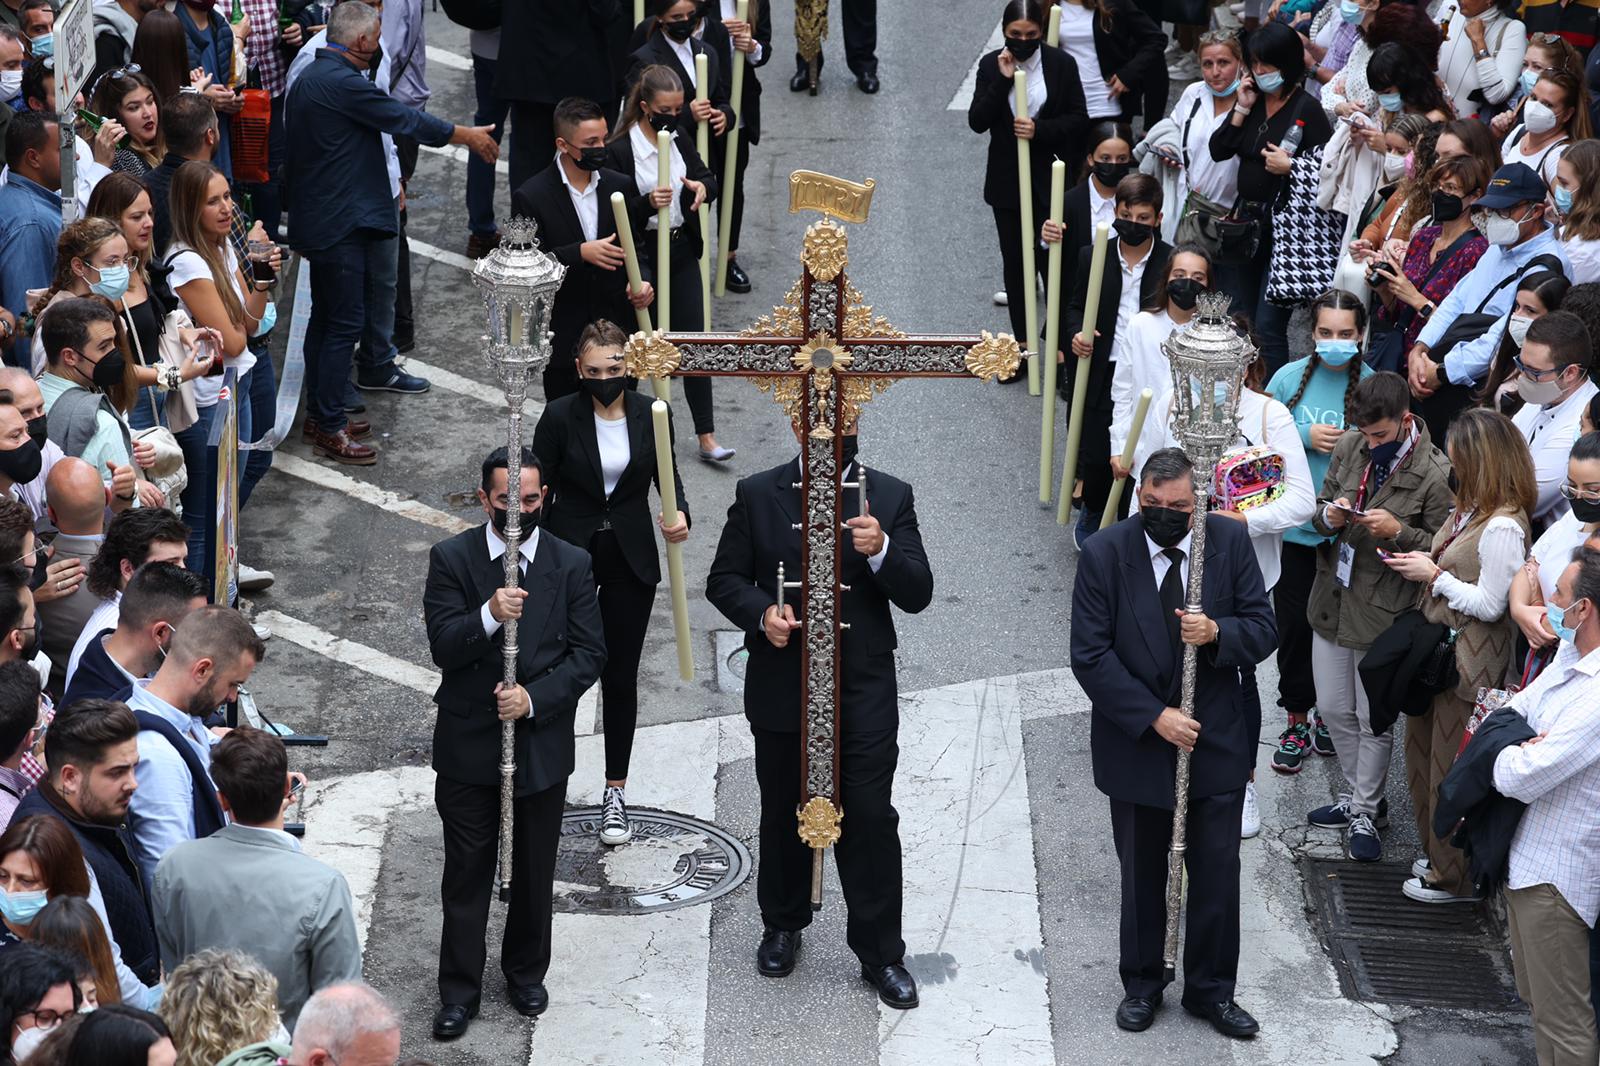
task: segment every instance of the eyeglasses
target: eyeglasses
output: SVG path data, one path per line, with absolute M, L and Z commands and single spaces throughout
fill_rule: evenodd
M 1203 33 L 1199 38 L 1197 44 L 1199 48 L 1216 45 L 1233 45 L 1238 43 L 1238 36 L 1233 32 L 1218 30 L 1213 30 Z
M 1531 381 L 1537 382 L 1546 380 L 1553 376 L 1559 375 L 1565 367 L 1556 367 L 1546 370 L 1538 370 L 1528 367 L 1520 357 L 1514 357 L 1513 361 L 1520 373 Z
M 137 63 L 131 63 L 121 67 L 116 68 L 101 75 L 90 88 L 88 96 L 91 100 L 95 96 L 100 86 L 109 79 L 120 79 L 142 73 L 142 69 Z
M 75 1011 L 61 1012 L 45 1009 L 21 1012 L 16 1016 L 18 1019 L 31 1016 L 34 1020 L 34 1027 L 44 1031 L 52 1030 Z
M 1560 495 L 1570 501 L 1579 500 L 1587 502 L 1600 502 L 1600 491 L 1592 490 L 1580 490 L 1570 482 L 1564 482 L 1559 489 Z

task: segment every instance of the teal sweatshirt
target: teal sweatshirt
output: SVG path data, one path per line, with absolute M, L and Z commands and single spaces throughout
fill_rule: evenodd
M 1331 369 L 1319 363 L 1305 389 L 1299 403 L 1290 408 L 1304 444 L 1313 484 L 1319 493 L 1331 459 L 1331 453 L 1323 453 L 1313 448 L 1309 428 L 1316 423 L 1345 428 L 1344 400 L 1349 380 L 1349 366 Z M 1273 376 L 1267 387 L 1268 393 L 1287 407 L 1300 385 L 1311 357 L 1307 356 L 1287 363 Z M 1314 547 L 1326 539 L 1308 522 L 1285 532 L 1286 542 Z M 1363 363 L 1360 376 L 1364 379 L 1375 372 Z

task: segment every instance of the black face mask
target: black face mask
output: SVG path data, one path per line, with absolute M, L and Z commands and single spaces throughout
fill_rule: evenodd
M 1185 311 L 1192 310 L 1196 305 L 1198 296 L 1204 291 L 1204 287 L 1198 279 L 1192 278 L 1179 278 L 1171 280 L 1168 284 L 1168 298 L 1177 307 Z
M 578 148 L 579 155 L 571 158 L 576 166 L 583 171 L 594 172 L 602 168 L 606 157 L 606 149 L 603 145 Z
M 1453 495 L 1458 495 L 1460 486 L 1455 470 L 1451 469 L 1448 474 L 1447 479 L 1447 486 Z
M 1092 172 L 1102 185 L 1114 188 L 1131 170 L 1133 165 L 1131 162 L 1118 163 L 1106 162 L 1095 162 L 1092 167 Z
M 623 393 L 626 383 L 622 376 L 607 378 L 582 378 L 580 384 L 584 391 L 603 406 L 608 407 L 616 401 Z
M 525 538 L 538 528 L 542 517 L 542 506 L 534 511 L 521 511 L 521 534 Z M 508 512 L 506 508 L 493 508 L 492 523 L 497 533 L 504 539 L 508 518 Z
M 27 421 L 28 434 L 41 449 L 48 439 L 47 424 L 47 417 L 43 414 Z
M 1147 536 L 1159 546 L 1165 549 L 1176 546 L 1190 530 L 1191 513 L 1163 507 L 1141 507 L 1140 512 L 1141 523 Z
M 678 124 L 679 116 L 663 113 L 650 112 L 648 116 L 651 127 L 657 132 L 671 132 Z
M 1462 197 L 1440 191 L 1432 193 L 1431 202 L 1432 219 L 1436 222 L 1449 222 L 1459 218 L 1464 209 L 1464 201 Z
M 1136 247 L 1141 246 L 1150 240 L 1155 232 L 1152 225 L 1119 218 L 1113 221 L 1113 227 L 1120 241 L 1124 244 Z
M 99 389 L 105 390 L 119 383 L 124 376 L 125 362 L 120 350 L 113 348 L 93 364 L 90 376 L 92 384 Z M 80 355 L 82 362 L 88 362 L 87 358 Z
M 1006 38 L 1005 47 L 1018 61 L 1026 61 L 1036 54 L 1042 43 L 1041 39 L 1021 40 L 1023 39 Z
M 8 451 L 0 451 L 0 473 L 16 484 L 24 484 L 34 481 L 39 475 L 42 465 L 42 453 L 39 445 L 29 438 L 18 447 Z
M 664 22 L 660 24 L 664 32 L 674 40 L 681 43 L 689 40 L 697 25 L 698 19 L 693 18 L 685 20 L 672 22 Z
M 1581 523 L 1586 523 L 1600 522 L 1600 501 L 1591 501 L 1578 498 L 1569 501 L 1575 518 Z
M 841 473 L 847 470 L 857 457 L 859 440 L 857 435 L 853 434 L 841 437 Z

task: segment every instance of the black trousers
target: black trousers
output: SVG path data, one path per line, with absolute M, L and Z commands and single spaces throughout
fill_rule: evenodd
M 730 198 L 729 190 L 721 189 L 719 194 L 718 211 L 725 210 L 730 202 L 732 213 L 729 242 L 730 259 L 738 251 L 745 204 L 745 175 L 749 162 L 750 143 L 741 135 L 738 146 L 735 187 Z M 720 188 L 725 174 L 727 137 L 712 139 L 712 166 Z M 715 261 L 713 261 L 713 279 L 715 276 Z
M 1195 1005 L 1233 999 L 1239 947 L 1239 848 L 1244 789 L 1235 792 L 1189 799 L 1185 862 L 1188 876 L 1186 918 L 1183 939 L 1184 1001 Z M 1120 972 L 1126 995 L 1150 998 L 1163 989 L 1167 867 L 1173 816 L 1168 810 L 1111 799 L 1110 808 L 1114 842 L 1121 872 Z
M 1109 407 L 1101 407 L 1091 401 L 1084 409 L 1084 428 L 1080 439 L 1077 475 L 1083 481 L 1079 522 L 1092 530 L 1097 529 L 1114 480 L 1110 464 L 1110 430 L 1113 413 Z M 1126 516 L 1130 498 L 1137 490 L 1134 484 L 1124 489 L 1119 506 L 1119 518 Z M 1064 381 L 1066 401 L 1070 405 L 1071 390 Z
M 499 804 L 499 786 L 472 785 L 440 777 L 436 781 L 436 805 L 443 824 L 444 864 L 441 886 L 443 910 L 439 971 L 440 1000 L 445 1004 L 474 1005 L 479 1001 L 487 952 L 485 938 L 497 864 Z M 501 964 L 507 983 L 524 986 L 543 983 L 551 957 L 552 894 L 555 863 L 566 792 L 566 782 L 514 800 L 512 887 L 502 945 Z
M 1290 714 L 1307 714 L 1316 704 L 1316 691 L 1314 679 L 1308 665 L 1311 661 L 1312 631 L 1307 614 L 1309 597 L 1316 575 L 1316 548 L 1284 540 L 1282 545 L 1280 578 L 1272 590 L 1274 610 L 1278 625 L 1279 641 L 1276 657 L 1280 675 L 1278 704 Z
M 600 680 L 601 685 L 605 754 L 605 774 L 607 781 L 627 779 L 637 719 L 638 703 L 638 669 L 657 586 L 639 581 L 624 557 L 614 531 L 607 529 L 596 531 L 589 543 L 607 653 Z
M 510 102 L 511 130 L 508 164 L 509 189 L 517 190 L 532 176 L 549 164 L 555 152 L 553 123 L 554 103 L 515 100 Z M 608 117 L 616 113 L 613 107 L 604 111 Z
M 681 226 L 674 234 L 670 247 L 671 292 L 670 325 L 673 332 L 701 332 L 704 328 L 704 309 L 698 259 L 690 254 L 688 242 L 679 236 L 682 232 Z M 695 435 L 715 433 L 711 377 L 686 377 L 679 379 L 691 411 Z M 645 238 L 640 253 L 650 263 L 659 293 L 659 280 L 663 275 L 658 262 L 655 231 L 650 231 Z M 660 328 L 659 295 L 650 307 L 653 325 Z
M 1038 284 L 1031 279 L 1025 281 L 1020 209 L 993 207 L 992 211 L 994 216 L 1002 262 L 1003 286 L 1008 298 L 1008 309 L 1014 337 L 1020 340 L 1027 337 L 1026 310 L 1026 284 Z M 1035 269 L 1039 279 L 1046 277 L 1047 263 L 1046 256 L 1035 254 Z M 1044 306 L 1038 308 L 1041 327 L 1044 320 Z M 1063 343 L 1061 348 L 1067 351 L 1068 345 Z M 1036 219 L 1040 217 L 1036 206 Z
M 864 965 L 877 966 L 900 962 L 906 950 L 901 931 L 903 885 L 898 820 L 891 793 L 898 752 L 895 730 L 842 734 L 840 768 L 843 833 L 834 850 L 847 910 L 847 943 Z M 801 794 L 800 733 L 773 731 L 752 727 L 755 744 L 755 766 L 761 798 L 760 841 L 757 893 L 764 926 L 777 930 L 799 930 L 809 925 L 812 852 L 798 837 L 796 811 Z
M 403 349 L 414 343 L 415 335 L 409 248 L 407 234 L 408 208 L 400 210 L 395 313 L 392 335 L 396 346 Z M 420 152 L 419 143 L 413 138 L 401 135 L 394 138 L 402 184 L 408 183 L 415 173 Z
M 855 74 L 876 73 L 877 65 L 876 49 L 877 31 L 877 0 L 840 0 L 846 61 L 849 69 Z M 797 70 L 803 71 L 808 69 L 804 59 L 796 53 Z M 819 53 L 818 62 L 820 72 L 824 57 Z

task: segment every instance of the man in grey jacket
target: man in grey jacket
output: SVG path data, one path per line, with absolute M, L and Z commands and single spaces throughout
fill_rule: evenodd
M 283 809 L 292 785 L 283 741 L 268 732 L 242 727 L 229 732 L 212 750 L 211 772 L 232 823 L 206 838 L 186 842 L 171 850 L 157 868 L 154 881 L 154 910 L 161 955 L 168 972 L 193 952 L 206 948 L 231 948 L 249 952 L 278 979 L 278 1003 L 285 1026 L 293 1031 L 302 1006 L 317 989 L 361 978 L 362 960 L 350 891 L 340 872 L 301 853 L 298 842 L 283 831 Z

